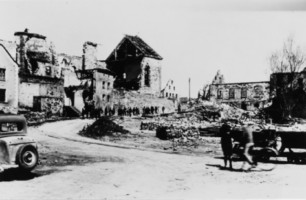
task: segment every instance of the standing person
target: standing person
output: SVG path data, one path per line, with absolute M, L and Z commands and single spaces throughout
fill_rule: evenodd
M 152 105 L 150 109 L 152 115 L 153 113 L 154 115 L 154 107 Z
M 165 109 L 164 105 L 162 108 L 162 113 L 164 113 Z
M 252 168 L 257 166 L 257 164 L 258 163 L 254 162 L 253 157 L 250 153 L 250 150 L 253 148 L 254 144 L 253 136 L 252 123 L 249 122 L 244 124 L 242 130 L 243 133 L 242 138 L 244 146 L 244 150 L 243 155 L 245 159 L 245 160 L 242 166 L 242 170 L 245 170 L 245 166 L 246 162 L 250 164 Z
M 232 168 L 232 160 L 233 148 L 231 134 L 230 136 L 231 127 L 228 122 L 226 122 L 221 126 L 220 130 L 221 140 L 221 145 L 224 157 L 224 167 L 227 167 L 227 161 L 229 161 L 229 166 L 231 170 Z

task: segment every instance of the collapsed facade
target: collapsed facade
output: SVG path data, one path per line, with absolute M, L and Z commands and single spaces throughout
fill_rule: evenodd
M 161 90 L 161 63 L 162 57 L 158 54 L 147 44 L 138 36 L 132 36 L 126 35 L 108 57 L 106 60 L 107 68 L 115 73 L 116 77 L 114 84 L 114 88 L 121 89 L 138 91 L 141 93 L 152 94 L 158 96 Z
M 161 63 L 162 57 L 158 54 L 138 36 L 125 36 L 105 61 L 97 60 L 97 44 L 92 42 L 85 42 L 83 46 L 83 56 L 68 55 L 63 53 L 57 54 L 53 44 L 48 42 L 45 36 L 35 33 L 31 33 L 27 30 L 15 33 L 15 42 L 0 41 L 0 56 L 3 66 L 0 64 L 0 104 L 9 104 L 20 109 L 39 111 L 52 115 L 72 114 L 76 116 L 81 116 L 81 111 L 88 110 L 99 110 L 104 111 L 121 107 L 148 107 L 152 106 L 159 107 L 166 107 L 165 111 L 173 111 L 175 108 L 173 102 L 165 98 L 161 98 Z M 174 91 L 171 94 L 173 98 L 178 98 Z
M 244 109 L 245 110 L 252 110 L 256 108 L 262 108 L 269 101 L 270 89 L 270 84 L 268 81 L 258 82 L 252 82 L 230 83 L 225 83 L 223 75 L 218 71 L 217 75 L 215 76 L 211 85 L 209 85 L 209 92 L 208 96 L 209 100 L 221 103 L 229 104 L 229 105 Z
M 273 103 L 269 110 L 273 118 L 277 120 L 282 118 L 291 117 L 306 118 L 306 70 L 299 72 L 275 73 L 271 74 L 270 79 L 270 89 L 271 87 L 270 95 L 273 101 Z
M 19 89 L 18 106 L 21 108 L 34 108 L 34 110 L 42 111 L 54 115 L 60 115 L 63 113 L 64 101 L 64 88 L 63 90 L 64 81 L 62 72 L 57 60 L 57 55 L 52 44 L 48 44 L 45 36 L 33 33 L 29 33 L 27 29 L 23 32 L 17 32 L 14 34 L 16 39 L 16 60 L 19 66 Z
M 106 69 L 106 64 L 103 62 L 97 60 L 97 44 L 92 42 L 85 42 L 83 46 L 83 53 L 82 57 L 71 56 L 64 54 L 59 55 L 64 71 L 65 82 L 66 102 L 67 109 L 71 110 L 80 111 L 96 109 L 104 110 L 111 107 L 112 91 L 114 79 L 114 74 L 110 70 Z
M 119 43 L 106 60 L 106 68 L 114 73 L 115 77 L 112 94 L 113 94 L 112 104 L 114 109 L 116 110 L 120 108 L 137 108 L 141 110 L 147 107 L 158 107 L 160 112 L 164 106 L 166 112 L 171 112 L 175 110 L 175 104 L 173 101 L 166 98 L 160 98 L 161 90 L 161 71 L 162 67 L 161 62 L 163 58 L 152 48 L 139 37 L 135 36 L 126 35 Z

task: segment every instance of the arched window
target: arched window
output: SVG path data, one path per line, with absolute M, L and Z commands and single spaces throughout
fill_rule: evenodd
M 235 99 L 235 88 L 230 88 L 229 91 L 229 99 Z
M 144 76 L 144 82 L 145 86 L 148 86 L 149 88 L 150 84 L 150 67 L 147 65 L 145 68 L 145 69 L 144 73 L 145 71 Z
M 220 88 L 217 92 L 217 99 L 222 99 L 223 97 L 222 90 Z
M 242 88 L 241 91 L 241 98 L 247 98 L 247 88 Z

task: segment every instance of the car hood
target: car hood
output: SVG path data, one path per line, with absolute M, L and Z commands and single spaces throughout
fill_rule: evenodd
M 1 141 L 5 141 L 7 144 L 8 145 L 24 144 L 27 143 L 35 143 L 35 140 L 29 137 L 25 136 L 9 136 L 11 137 L 6 137 L 0 138 Z

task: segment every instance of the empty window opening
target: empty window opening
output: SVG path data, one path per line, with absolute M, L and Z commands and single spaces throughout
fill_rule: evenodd
M 235 89 L 234 88 L 230 88 L 229 91 L 229 99 L 234 99 L 235 97 Z
M 241 98 L 247 98 L 247 88 L 242 88 L 241 93 Z
M 144 82 L 145 86 L 148 86 L 149 88 L 150 84 L 150 68 L 148 65 L 145 67 L 145 71 L 144 78 L 145 79 Z
M 222 90 L 218 90 L 217 95 L 217 99 L 222 99 L 223 97 Z
M 5 102 L 5 96 L 6 90 L 4 89 L 0 89 L 0 102 Z
M 0 81 L 5 81 L 5 69 L 0 69 Z

